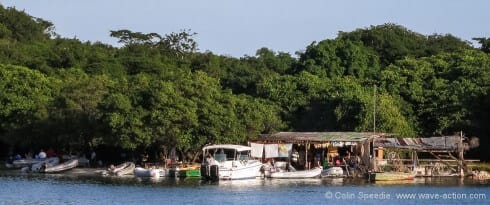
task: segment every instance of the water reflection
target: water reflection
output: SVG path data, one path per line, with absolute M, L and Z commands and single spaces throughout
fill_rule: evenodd
M 483 193 L 490 197 L 490 187 L 488 181 L 476 181 L 469 179 L 460 180 L 459 178 L 417 178 L 411 181 L 403 181 L 388 183 L 368 183 L 363 180 L 346 178 L 288 179 L 258 179 L 212 182 L 202 181 L 198 178 L 139 178 L 131 176 L 118 177 L 114 176 L 103 176 L 86 170 L 74 172 L 68 172 L 61 174 L 28 174 L 11 171 L 0 171 L 0 204 L 126 204 L 165 204 L 169 203 L 184 204 L 266 204 L 307 204 L 339 203 L 354 204 L 365 203 L 381 205 L 386 204 L 395 204 L 407 202 L 400 200 L 390 200 L 366 201 L 355 198 L 343 199 L 332 198 L 327 200 L 326 193 L 355 196 L 359 193 L 375 194 L 380 193 L 386 193 L 394 195 L 398 193 Z M 409 201 L 413 204 L 452 204 L 488 204 L 489 200 L 473 200 L 422 201 Z M 11 193 L 30 193 L 28 194 L 13 194 Z
M 238 180 L 232 180 L 215 182 L 203 181 L 198 178 L 170 178 L 166 177 L 152 178 L 141 178 L 130 175 L 124 176 L 104 176 L 100 175 L 99 170 L 91 170 L 75 169 L 74 171 L 57 174 L 23 173 L 16 170 L 0 170 L 0 178 L 3 180 L 9 180 L 24 179 L 30 181 L 52 181 L 52 183 L 75 183 L 98 184 L 117 186 L 144 186 L 148 185 L 154 187 L 182 186 L 185 187 L 216 186 L 224 188 L 231 187 L 243 187 L 247 188 L 254 187 L 266 187 L 270 188 L 291 187 L 326 186 L 372 186 L 376 187 L 391 186 L 489 186 L 490 180 L 473 180 L 468 178 L 442 177 L 437 177 L 415 178 L 414 180 L 392 181 L 369 183 L 362 179 L 342 178 L 324 178 L 302 179 L 260 179 Z

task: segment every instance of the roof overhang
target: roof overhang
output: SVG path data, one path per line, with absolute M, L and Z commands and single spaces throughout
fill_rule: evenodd
M 315 143 L 338 142 L 362 142 L 384 136 L 391 136 L 391 134 L 382 133 L 362 132 L 279 132 L 272 134 L 266 134 L 260 135 L 257 140 L 253 140 L 254 142 L 289 143 Z

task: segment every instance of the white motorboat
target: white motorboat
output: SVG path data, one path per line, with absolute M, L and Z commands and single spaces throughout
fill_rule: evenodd
M 46 173 L 53 173 L 65 171 L 72 169 L 78 166 L 78 159 L 71 159 L 71 160 L 64 162 L 64 163 L 53 166 L 50 166 L 46 164 L 44 164 L 48 166 L 43 166 L 40 171 Z
M 250 155 L 251 147 L 247 146 L 226 144 L 220 145 L 212 145 L 204 147 L 203 151 L 205 158 L 201 167 L 201 177 L 206 180 L 213 180 L 224 179 L 228 180 L 245 179 L 250 179 L 261 175 L 260 170 L 263 164 L 259 160 L 250 159 Z
M 161 170 L 157 168 L 151 168 L 147 169 L 145 168 L 138 167 L 134 168 L 134 175 L 137 177 L 146 177 L 159 178 L 162 170 Z
M 321 167 L 316 167 L 314 168 L 309 170 L 293 171 L 288 171 L 280 169 L 276 169 L 276 171 L 271 173 L 270 176 L 272 178 L 285 178 L 283 179 L 290 178 L 312 178 L 320 176 L 322 169 Z

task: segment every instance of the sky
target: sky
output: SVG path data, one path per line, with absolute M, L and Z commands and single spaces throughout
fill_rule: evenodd
M 335 38 L 339 31 L 348 31 L 386 23 L 396 23 L 416 32 L 428 35 L 436 33 L 441 34 L 449 33 L 464 40 L 470 40 L 474 37 L 490 37 L 490 27 L 488 26 L 490 1 L 486 0 L 345 0 L 334 1 L 330 0 L 173 0 L 80 0 L 76 1 L 58 0 L 0 0 L 0 4 L 6 7 L 14 7 L 29 14 L 53 22 L 56 33 L 66 38 L 76 38 L 83 41 L 100 42 L 118 46 L 117 39 L 109 37 L 111 30 L 128 29 L 135 32 L 149 33 L 154 32 L 162 35 L 187 29 L 197 33 L 195 39 L 201 52 L 210 51 L 216 54 L 238 57 L 253 56 L 258 49 L 266 47 L 275 51 L 287 52 L 293 55 L 298 51 L 303 51 L 311 42 Z

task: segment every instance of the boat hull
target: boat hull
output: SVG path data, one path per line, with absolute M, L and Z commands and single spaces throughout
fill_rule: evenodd
M 133 174 L 135 168 L 135 164 L 131 162 L 125 164 L 126 166 L 121 169 L 117 170 L 113 172 L 116 176 L 121 176 L 126 175 Z
M 57 157 L 49 157 L 51 158 L 47 158 L 46 160 L 32 165 L 31 170 L 33 172 L 38 172 L 42 170 L 42 168 L 45 164 L 49 167 L 52 167 L 59 164 L 59 158 Z
M 343 169 L 340 167 L 332 167 L 322 171 L 321 174 L 322 177 L 345 177 Z
M 49 167 L 48 167 L 41 169 L 41 172 L 48 173 L 54 173 L 66 171 L 75 168 L 77 165 L 78 167 L 78 161 L 77 159 L 73 159 L 64 163 Z
M 252 160 L 242 164 L 234 166 L 212 165 L 202 165 L 200 173 L 202 178 L 206 180 L 236 180 L 249 179 L 253 179 L 261 175 L 260 170 L 262 166 L 261 162 L 254 160 Z M 236 161 L 233 164 L 243 163 L 242 162 Z
M 134 175 L 137 177 L 151 177 L 156 178 L 160 177 L 160 174 L 161 170 L 159 169 L 151 169 L 153 168 L 147 169 L 139 167 L 138 167 L 134 169 Z
M 257 163 L 251 163 L 246 166 L 240 167 L 231 167 L 233 168 L 220 167 L 219 172 L 219 179 L 222 180 L 234 180 L 247 179 L 251 179 L 255 178 L 260 175 L 260 169 L 263 165 L 261 163 L 257 161 Z
M 304 178 L 314 178 L 320 176 L 322 171 L 322 168 L 318 167 L 315 168 L 310 170 L 299 171 L 285 172 L 277 172 L 271 173 L 271 178 L 293 179 Z

